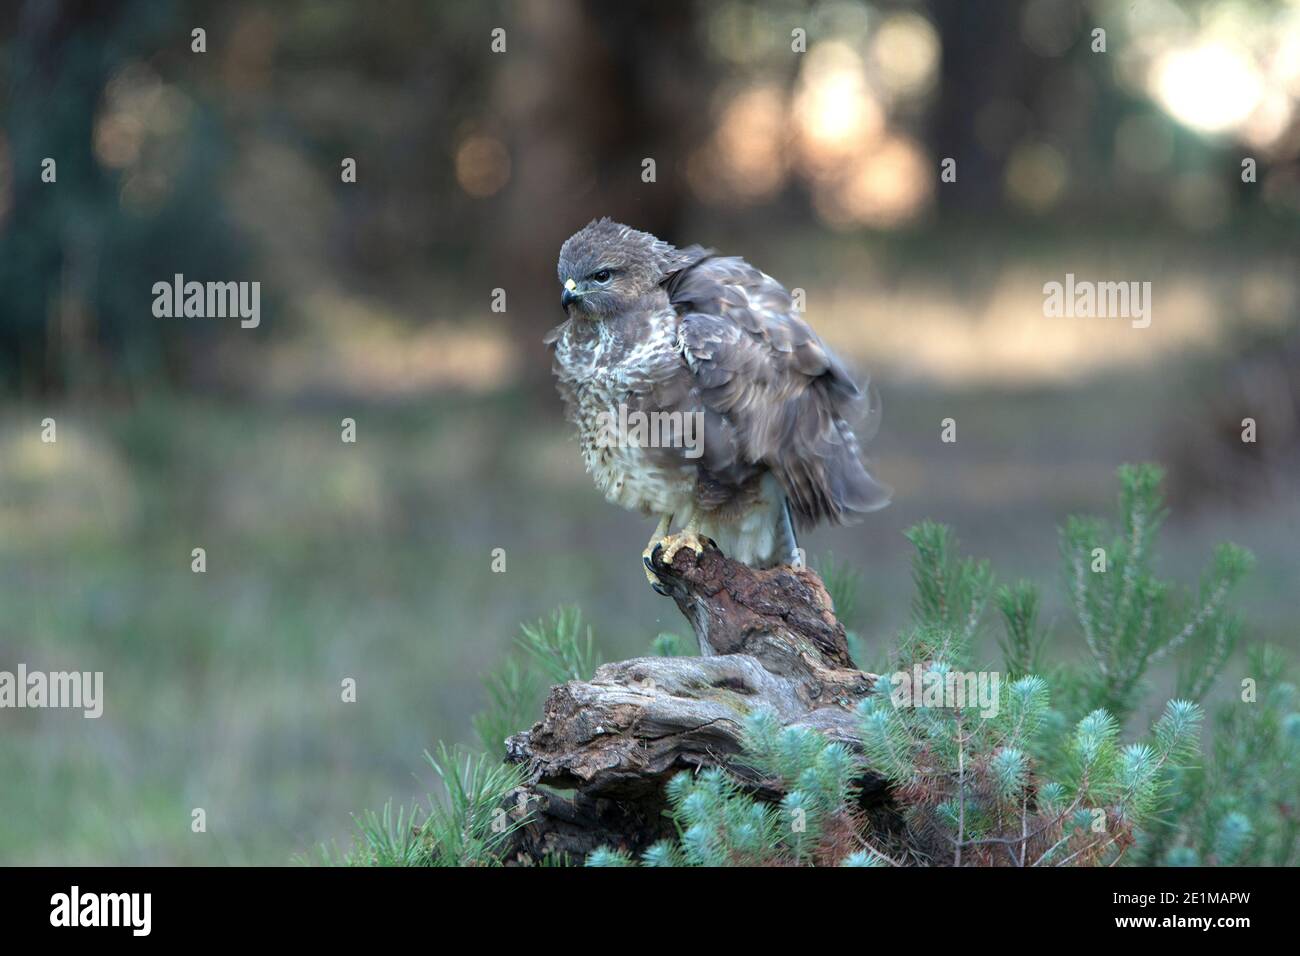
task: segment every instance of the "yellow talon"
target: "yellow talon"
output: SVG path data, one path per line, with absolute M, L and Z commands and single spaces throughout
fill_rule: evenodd
M 672 515 L 663 515 L 660 520 L 652 537 L 643 552 L 643 560 L 644 572 L 648 580 L 656 591 L 661 591 L 662 586 L 658 576 L 652 571 L 652 557 L 655 549 L 665 536 L 672 521 Z
M 671 564 L 676 554 L 683 548 L 687 548 L 697 554 L 702 554 L 708 543 L 708 539 L 698 533 L 698 529 L 689 523 L 688 526 L 675 534 L 665 536 L 659 543 L 663 545 L 664 549 L 661 559 L 664 564 Z
M 665 584 L 653 570 L 653 557 L 657 549 L 662 548 L 661 562 L 666 565 L 670 564 L 677 553 L 685 547 L 699 555 L 710 545 L 716 546 L 711 539 L 701 534 L 695 519 L 690 520 L 684 528 L 675 534 L 668 534 L 667 530 L 671 524 L 672 516 L 668 515 L 661 518 L 654 534 L 643 552 L 643 564 L 647 579 L 659 594 L 669 594 Z

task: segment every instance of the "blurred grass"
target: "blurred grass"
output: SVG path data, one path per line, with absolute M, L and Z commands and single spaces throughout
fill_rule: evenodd
M 258 404 L 157 395 L 132 407 L 9 408 L 0 414 L 0 668 L 104 670 L 106 714 L 90 721 L 71 711 L 6 711 L 0 714 L 0 863 L 283 863 L 321 841 L 348 836 L 351 811 L 420 797 L 436 787 L 419 755 L 440 739 L 473 743 L 472 717 L 486 701 L 479 679 L 511 650 L 519 625 L 563 603 L 581 606 L 606 660 L 647 653 L 656 633 L 682 628 L 673 607 L 645 588 L 638 557 L 651 523 L 603 503 L 584 474 L 567 426 L 529 397 L 505 394 L 381 406 Z M 868 650 L 880 650 L 907 614 L 909 548 L 900 530 L 926 517 L 952 524 L 966 553 L 990 557 L 1001 581 L 1025 576 L 1045 584 L 1044 624 L 1063 621 L 1056 569 L 1056 526 L 1071 510 L 1110 513 L 1114 465 L 1145 456 L 1182 397 L 1153 377 L 1057 391 L 938 393 L 919 388 L 887 394 L 885 428 L 871 450 L 899 494 L 895 505 L 857 528 L 818 531 L 806 543 L 813 555 L 830 552 L 862 569 L 857 624 Z M 1216 541 L 1229 537 L 1257 552 L 1260 566 L 1241 592 L 1249 642 L 1265 638 L 1294 649 L 1297 506 L 1278 503 L 1255 511 L 1175 513 L 1168 532 L 1168 573 L 1191 584 Z M 958 445 L 938 443 L 939 420 L 959 415 Z M 49 414 L 58 421 L 58 443 L 39 443 L 40 420 Z M 338 422 L 347 415 L 358 420 L 356 445 L 341 443 Z M 194 547 L 207 549 L 207 574 L 189 570 Z M 358 702 L 342 703 L 339 682 L 356 678 Z M 194 807 L 206 810 L 208 833 L 190 833 Z M 507 573 L 491 573 L 495 547 L 506 549 Z M 1047 647 L 1049 659 L 1076 653 L 1058 640 Z

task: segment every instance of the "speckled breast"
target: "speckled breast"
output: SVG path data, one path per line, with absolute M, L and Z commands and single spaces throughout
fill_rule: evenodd
M 570 418 L 576 425 L 585 466 L 604 496 L 611 502 L 652 515 L 682 513 L 691 509 L 698 468 L 677 448 L 643 447 L 618 427 L 632 412 L 655 410 L 643 403 L 644 387 L 656 364 L 679 360 L 668 351 L 673 345 L 664 335 L 653 335 L 628 349 L 615 341 L 575 342 L 568 333 L 558 341 L 556 354 L 560 369 L 560 379 Z

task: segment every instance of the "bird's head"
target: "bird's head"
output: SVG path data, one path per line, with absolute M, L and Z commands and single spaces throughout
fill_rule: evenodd
M 563 243 L 558 263 L 558 276 L 562 289 L 561 303 L 567 315 L 599 321 L 617 315 L 631 308 L 661 283 L 676 250 L 652 235 L 604 218 L 590 223 Z

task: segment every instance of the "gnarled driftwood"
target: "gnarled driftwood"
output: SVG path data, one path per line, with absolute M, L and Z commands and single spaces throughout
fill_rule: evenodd
M 773 710 L 785 724 L 809 727 L 856 747 L 852 710 L 869 691 L 875 677 L 853 668 L 842 625 L 835 618 L 828 593 L 815 571 L 783 567 L 757 572 L 709 547 L 701 554 L 683 548 L 669 567 L 656 552 L 652 567 L 695 632 L 703 657 L 641 657 L 600 666 L 590 681 L 572 681 L 552 688 L 539 723 L 507 740 L 508 760 L 527 765 L 526 783 L 512 798 L 514 813 L 528 806 L 530 821 L 513 835 L 510 857 L 513 862 L 536 862 L 549 854 L 577 858 L 602 845 L 637 851 L 672 831 L 664 815 L 663 783 L 679 770 L 722 764 L 761 793 L 769 788 L 761 778 L 731 758 L 741 750 L 741 720 L 760 706 Z M 882 782 L 870 776 L 862 782 L 865 801 L 884 799 Z

